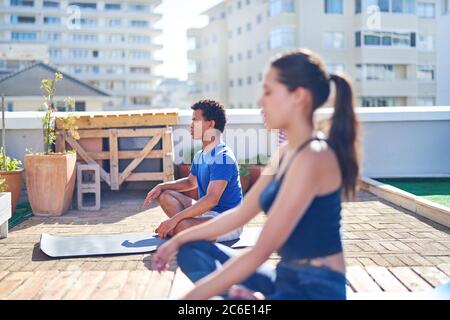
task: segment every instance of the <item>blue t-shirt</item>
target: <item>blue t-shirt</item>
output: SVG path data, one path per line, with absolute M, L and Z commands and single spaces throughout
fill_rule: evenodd
M 228 181 L 227 185 L 220 199 L 218 204 L 212 211 L 222 213 L 241 204 L 243 197 L 242 187 L 240 181 L 238 165 L 232 150 L 225 144 L 221 143 L 208 152 L 199 151 L 194 157 L 192 166 L 191 167 L 191 174 L 197 178 L 199 200 L 206 195 L 210 181 Z

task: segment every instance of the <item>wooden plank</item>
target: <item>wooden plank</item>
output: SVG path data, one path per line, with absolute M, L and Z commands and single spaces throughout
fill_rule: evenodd
M 111 186 L 111 190 L 119 190 L 120 184 L 121 184 L 119 174 L 119 166 L 118 149 L 119 151 L 118 142 L 118 130 L 116 129 L 110 129 L 109 132 L 109 141 L 110 163 L 110 172 Z
M 7 271 L 0 271 L 0 280 L 1 280 L 8 275 L 9 272 Z
M 145 149 L 141 150 L 139 156 L 132 161 L 122 173 L 120 176 L 119 184 L 122 184 L 132 172 L 144 159 L 156 145 L 162 137 L 162 135 L 161 134 L 157 134 L 150 140 L 144 148 Z
M 174 152 L 172 133 L 172 128 L 168 127 L 167 127 L 163 135 L 163 152 L 164 156 L 163 160 L 163 164 L 164 182 L 171 181 L 175 180 L 174 179 Z
M 97 162 L 89 156 L 83 148 L 79 145 L 77 141 L 76 141 L 72 138 L 66 135 L 66 139 L 67 143 L 73 147 L 81 157 L 84 160 L 89 164 L 94 164 L 98 165 L 100 171 L 100 175 L 105 182 L 109 185 L 111 185 L 110 176 L 101 166 L 99 166 Z
M 424 291 L 432 288 L 433 287 L 429 284 L 419 276 L 411 269 L 407 267 L 393 267 L 389 270 L 411 291 Z
M 62 299 L 75 300 L 85 300 L 89 298 L 96 289 L 101 280 L 103 279 L 106 273 L 105 271 L 87 271 L 82 274 L 78 280 L 74 285 L 66 294 Z
M 118 137 L 124 138 L 135 137 L 148 137 L 153 136 L 161 132 L 161 129 L 118 129 Z M 97 129 L 95 130 L 80 130 L 78 131 L 80 139 L 87 138 L 109 138 L 109 129 Z
M 387 268 L 375 266 L 370 266 L 366 267 L 367 271 L 378 284 L 385 292 L 408 292 L 408 290 Z
M 182 299 L 181 298 L 195 287 L 194 283 L 182 272 L 180 268 L 177 268 L 170 292 L 169 295 L 170 298 L 178 299 Z
M 58 274 L 58 271 L 37 271 L 14 291 L 14 292 L 7 297 L 7 299 L 12 300 L 29 300 L 36 296 L 42 288 Z
M 64 271 L 59 273 L 56 277 L 51 280 L 53 281 L 48 281 L 46 286 L 42 288 L 37 295 L 35 295 L 34 299 L 43 300 L 61 300 L 64 296 L 75 284 L 78 280 L 81 275 L 81 271 Z
M 96 290 L 92 294 L 89 299 L 98 300 L 111 300 L 116 299 L 119 295 L 122 289 L 123 288 L 128 277 L 128 271 L 107 271 L 105 276 L 100 282 L 97 286 Z
M 130 300 L 143 299 L 146 287 L 150 281 L 151 277 L 151 271 L 130 271 L 127 279 L 124 286 L 121 290 L 119 294 L 118 299 Z
M 413 267 L 413 269 L 420 277 L 424 279 L 428 282 L 434 287 L 437 287 L 442 285 L 445 284 L 450 281 L 450 277 L 449 277 L 444 273 L 437 268 L 435 267 L 431 267 L 421 266 L 419 267 Z
M 96 116 L 78 116 L 75 125 L 79 130 L 86 129 L 120 128 L 125 127 L 154 126 L 159 126 L 174 125 L 178 124 L 178 113 L 172 113 L 170 114 L 165 114 L 121 115 L 120 114 L 103 116 L 102 115 Z M 56 121 L 56 125 L 58 129 L 62 128 L 62 121 L 58 118 Z
M 64 153 L 66 150 L 65 146 L 66 146 L 65 136 L 63 132 L 57 132 L 56 135 L 56 140 L 55 151 L 58 153 Z
M 351 266 L 347 268 L 347 274 L 346 272 L 347 279 L 356 292 L 382 292 L 381 288 L 377 285 L 367 272 L 362 267 L 358 266 Z
M 163 181 L 164 177 L 163 178 L 163 173 L 133 173 L 124 181 Z
M 4 299 L 14 292 L 13 291 L 17 289 L 24 281 L 32 275 L 32 272 L 10 272 L 0 283 L 0 299 Z
M 139 156 L 140 152 L 141 151 L 120 151 L 119 150 L 118 155 L 119 160 L 128 159 L 134 159 Z M 103 152 L 87 152 L 87 153 L 92 159 L 97 160 L 110 160 L 110 154 L 107 150 Z M 163 151 L 161 150 L 153 150 L 144 158 L 147 159 L 162 159 L 163 157 Z
M 152 271 L 151 279 L 148 285 L 144 294 L 144 299 L 159 299 L 168 297 L 174 276 L 174 272 L 166 271 L 160 274 L 156 271 Z

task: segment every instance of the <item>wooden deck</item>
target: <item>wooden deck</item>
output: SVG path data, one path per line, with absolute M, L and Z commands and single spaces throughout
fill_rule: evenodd
M 178 298 L 191 289 L 193 285 L 178 268 L 175 261 L 171 262 L 169 270 L 162 274 L 152 271 L 152 254 L 144 254 L 59 260 L 47 258 L 39 249 L 38 244 L 42 233 L 62 235 L 105 234 L 153 231 L 164 217 L 159 206 L 142 211 L 139 207 L 146 193 L 122 192 L 103 195 L 102 210 L 98 212 L 71 211 L 59 218 L 32 217 L 10 231 L 9 237 L 0 241 L 0 299 L 115 299 L 157 299 Z M 361 192 L 357 202 L 344 204 L 344 243 L 347 266 L 348 290 L 349 294 L 373 294 L 381 298 L 384 293 L 402 293 L 427 291 L 450 281 L 450 234 L 449 230 L 382 201 L 370 194 Z M 260 226 L 266 218 L 261 215 L 250 222 L 248 226 Z M 275 264 L 278 256 L 272 255 L 270 263 Z

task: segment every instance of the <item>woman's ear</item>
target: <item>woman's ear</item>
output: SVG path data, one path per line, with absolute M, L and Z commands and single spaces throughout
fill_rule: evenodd
M 304 106 L 310 104 L 312 100 L 311 97 L 310 92 L 306 89 L 302 87 L 299 87 L 293 92 L 296 105 Z

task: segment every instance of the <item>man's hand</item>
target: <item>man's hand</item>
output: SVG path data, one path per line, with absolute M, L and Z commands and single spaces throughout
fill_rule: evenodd
M 149 205 L 152 201 L 156 199 L 160 196 L 162 192 L 162 188 L 161 185 L 158 185 L 155 187 L 148 193 L 146 198 L 143 203 L 142 208 L 143 208 Z
M 175 219 L 171 218 L 161 223 L 157 229 L 155 231 L 159 236 L 162 240 L 163 239 L 170 234 L 169 233 L 173 231 L 177 225 L 178 223 Z

